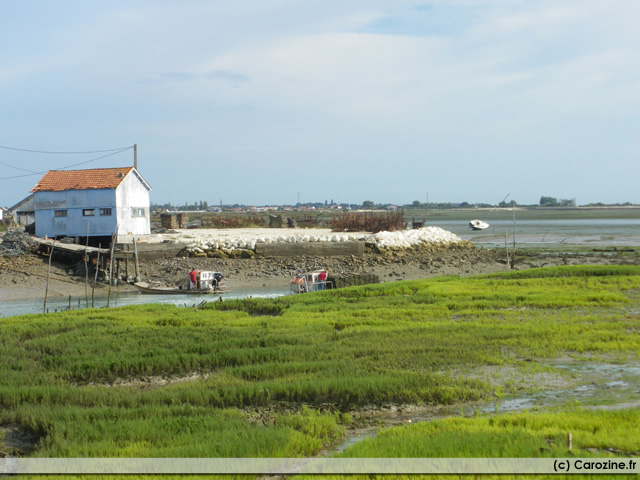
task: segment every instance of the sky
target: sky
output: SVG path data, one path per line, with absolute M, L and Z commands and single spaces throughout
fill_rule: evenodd
M 133 144 L 138 146 L 138 170 L 152 187 L 151 202 L 267 205 L 330 201 L 352 203 L 470 202 L 498 203 L 506 197 L 522 204 L 537 204 L 542 195 L 576 200 L 578 204 L 640 202 L 639 122 L 640 108 L 640 2 L 625 0 L 178 0 L 56 0 L 0 1 L 0 206 L 11 206 L 26 196 L 47 169 L 133 166 Z M 35 153 L 23 151 L 102 153 Z

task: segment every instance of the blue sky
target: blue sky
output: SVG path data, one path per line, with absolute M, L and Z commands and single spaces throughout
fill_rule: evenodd
M 410 203 L 415 200 L 438 202 L 500 202 L 508 192 L 518 203 L 537 203 L 542 195 L 575 199 L 579 202 L 640 202 L 639 122 L 640 102 L 640 3 L 623 0 L 431 0 L 313 0 L 55 1 L 0 1 L 0 88 L 2 92 L 0 146 L 43 151 L 94 151 L 138 145 L 139 170 L 152 186 L 152 202 L 179 204 L 204 200 L 215 203 L 280 204 L 311 201 Z M 26 196 L 41 175 L 8 178 L 88 161 L 103 155 L 49 155 L 0 149 L 0 205 L 9 206 Z M 93 168 L 132 165 L 134 156 L 130 150 L 77 167 Z

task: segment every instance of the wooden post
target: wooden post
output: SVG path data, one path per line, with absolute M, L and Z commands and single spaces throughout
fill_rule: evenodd
M 88 247 L 88 233 L 87 233 L 85 250 L 84 254 L 85 274 L 85 308 L 88 308 L 88 277 L 89 279 L 88 270 L 88 251 L 87 253 Z
M 570 452 L 572 449 L 572 435 L 570 431 L 567 435 L 568 449 Z
M 99 243 L 99 248 L 96 260 L 95 274 L 94 281 L 92 288 L 92 308 L 95 308 L 94 300 L 95 298 L 95 288 L 97 281 L 98 274 L 99 268 L 100 257 L 101 243 Z
M 55 239 L 54 237 L 52 244 L 51 251 L 50 249 L 48 268 L 46 281 L 45 294 L 44 300 L 43 313 L 47 313 L 47 305 L 48 287 L 50 271 L 51 268 L 52 256 L 55 246 Z
M 516 241 L 516 227 L 515 208 L 515 204 L 514 202 L 513 211 L 513 250 L 511 256 L 511 267 L 512 269 L 515 267 L 515 263 Z
M 115 244 L 116 239 L 117 225 L 113 235 L 112 236 L 111 248 L 110 259 L 109 282 L 108 294 L 107 303 L 107 308 L 109 307 L 110 301 L 111 292 L 111 288 L 113 281 L 113 260 Z
M 137 249 L 137 245 L 135 237 L 133 239 L 134 252 L 135 262 L 135 281 L 136 283 L 140 281 L 140 271 L 138 253 Z
M 505 242 L 506 262 L 506 268 L 509 269 L 510 269 L 510 257 L 508 249 L 508 231 L 506 227 L 505 229 Z

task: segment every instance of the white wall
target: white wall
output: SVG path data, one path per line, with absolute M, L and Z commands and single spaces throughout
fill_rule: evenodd
M 114 189 L 100 189 L 96 190 L 73 190 L 58 192 L 35 192 L 34 196 L 36 229 L 36 236 L 43 237 L 68 236 L 73 237 L 96 236 L 108 236 L 113 234 L 116 222 L 115 193 Z M 100 208 L 111 208 L 111 216 L 100 215 Z M 83 209 L 94 209 L 95 216 L 83 216 Z M 67 217 L 55 217 L 55 210 L 66 210 Z
M 145 235 L 150 234 L 150 206 L 149 191 L 133 170 L 125 178 L 117 188 L 115 194 L 117 209 L 118 235 Z M 144 209 L 144 216 L 132 216 L 132 209 Z

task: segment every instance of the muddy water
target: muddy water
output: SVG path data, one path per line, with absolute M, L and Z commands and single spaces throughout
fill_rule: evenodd
M 640 406 L 640 363 L 634 363 L 621 365 L 606 363 L 601 364 L 553 363 L 549 365 L 564 373 L 570 387 L 558 390 L 545 390 L 527 395 L 521 395 L 511 398 L 507 397 L 491 404 L 486 407 L 484 411 L 497 411 L 502 412 L 559 406 L 575 402 L 589 408 L 617 408 L 636 407 Z
M 341 442 L 320 454 L 329 455 L 340 452 L 365 439 L 375 437 L 381 429 L 396 426 L 436 420 L 450 417 L 475 415 L 475 413 L 496 414 L 536 409 L 545 409 L 577 404 L 585 408 L 604 409 L 640 408 L 640 361 L 622 364 L 604 363 L 588 363 L 571 361 L 550 362 L 548 366 L 553 368 L 562 375 L 561 387 L 502 397 L 494 401 L 454 407 L 431 408 L 405 407 L 384 409 L 366 414 L 369 422 L 375 425 L 349 430 Z
M 218 301 L 220 296 L 212 295 L 195 296 L 191 295 L 147 295 L 136 292 L 112 294 L 109 303 L 111 307 L 152 303 L 171 304 L 184 307 L 196 305 L 203 301 Z M 24 299 L 3 301 L 0 307 L 0 317 L 6 317 L 27 314 L 43 313 L 43 299 Z M 238 288 L 229 293 L 223 295 L 224 299 L 238 299 L 251 297 L 256 298 L 273 298 L 291 293 L 287 287 L 270 288 L 266 287 L 256 288 Z M 85 308 L 87 299 L 74 297 L 71 302 L 66 297 L 52 297 L 47 300 L 47 312 L 52 312 L 68 310 L 70 305 L 72 310 Z M 107 307 L 107 297 L 103 295 L 94 297 L 93 304 L 90 296 L 88 300 L 89 305 L 93 305 L 97 308 Z
M 640 245 L 640 219 L 565 219 L 561 220 L 516 220 L 516 238 L 519 246 L 559 245 L 622 246 L 635 246 Z M 456 220 L 435 221 L 434 224 L 478 245 L 504 245 L 506 230 L 511 242 L 514 228 L 513 220 L 486 220 L 491 224 L 488 229 L 481 231 L 470 231 L 468 221 Z

